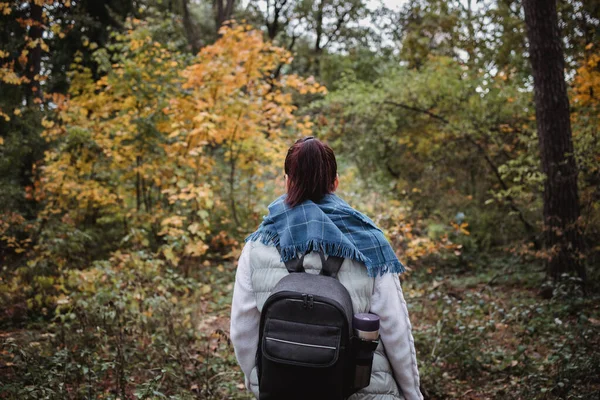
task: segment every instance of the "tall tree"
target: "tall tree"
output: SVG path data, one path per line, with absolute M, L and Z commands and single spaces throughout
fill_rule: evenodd
M 213 0 L 213 11 L 215 23 L 216 31 L 218 32 L 225 22 L 231 19 L 233 15 L 234 11 L 235 4 L 235 0 Z
M 277 36 L 280 31 L 285 29 L 289 23 L 293 9 L 293 5 L 291 1 L 287 0 L 266 0 L 266 11 L 264 14 L 264 22 L 267 29 L 269 39 L 273 41 Z
M 188 0 L 182 0 L 183 16 L 183 23 L 185 30 L 186 37 L 193 53 L 193 54 L 197 54 L 200 48 L 200 42 L 198 33 L 189 9 Z
M 405 4 L 398 14 L 396 26 L 392 34 L 401 44 L 401 58 L 409 63 L 409 67 L 421 68 L 425 63 L 429 55 L 433 54 L 458 58 L 457 50 L 464 50 L 459 42 L 460 21 L 460 10 L 463 6 L 458 1 L 430 0 L 412 0 Z
M 585 280 L 585 268 L 579 260 L 582 244 L 582 240 L 577 226 L 580 212 L 577 182 L 577 169 L 574 155 L 570 120 L 569 103 L 564 75 L 565 63 L 559 30 L 556 0 L 525 0 L 523 2 L 534 82 L 537 126 L 543 172 L 546 176 L 544 186 L 544 239 L 550 253 L 547 263 L 547 274 L 556 280 L 565 272 L 577 272 L 581 278 Z

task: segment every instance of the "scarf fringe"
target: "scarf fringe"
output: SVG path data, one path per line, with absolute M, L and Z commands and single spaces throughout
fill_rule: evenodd
M 368 275 L 372 277 L 382 276 L 387 273 L 391 273 L 400 274 L 405 272 L 405 268 L 403 264 L 399 261 L 395 261 L 391 263 L 387 263 L 380 265 L 371 267 L 367 266 L 368 270 Z
M 305 254 L 311 251 L 321 251 L 328 256 L 334 256 L 344 258 L 349 258 L 364 263 L 367 268 L 369 276 L 374 277 L 380 276 L 386 273 L 394 273 L 399 274 L 405 272 L 405 268 L 403 264 L 397 260 L 379 265 L 373 265 L 370 259 L 366 258 L 361 252 L 354 248 L 343 246 L 338 243 L 334 243 L 312 239 L 305 242 L 299 245 L 293 245 L 280 248 L 281 254 L 281 261 L 285 262 L 298 257 L 298 254 Z M 280 246 L 278 233 L 276 232 L 265 230 L 258 230 L 247 237 L 244 242 L 251 242 L 258 241 L 267 246 Z
M 258 241 L 267 246 L 273 245 L 274 246 L 279 246 L 279 237 L 277 233 L 272 231 L 262 230 L 258 230 L 246 237 L 245 242 L 251 242 Z

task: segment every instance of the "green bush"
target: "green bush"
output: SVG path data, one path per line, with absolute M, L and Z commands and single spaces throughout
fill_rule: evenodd
M 237 386 L 242 380 L 226 333 L 221 329 L 208 326 L 200 327 L 201 319 L 207 317 L 199 307 L 203 300 L 198 295 L 210 296 L 214 308 L 223 303 L 228 304 L 225 281 L 232 279 L 230 271 L 222 268 L 223 272 L 219 277 L 206 276 L 201 280 L 186 278 L 165 266 L 163 261 L 150 258 L 142 252 L 130 254 L 114 254 L 110 261 L 97 262 L 88 271 L 71 271 L 65 274 L 63 293 L 58 299 L 53 322 L 39 331 L 32 326 L 24 336 L 14 336 L 3 343 L 3 357 L 10 367 L 10 377 L 0 389 L 0 397 L 14 399 L 133 398 L 145 399 L 166 398 L 178 399 L 199 398 L 241 398 L 245 395 Z

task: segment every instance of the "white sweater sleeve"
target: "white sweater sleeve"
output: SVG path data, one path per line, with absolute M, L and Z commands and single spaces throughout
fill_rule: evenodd
M 245 376 L 245 383 L 247 388 L 250 389 L 250 378 L 251 372 L 255 365 L 255 357 L 258 345 L 260 314 L 256 302 L 256 298 L 252 288 L 250 263 L 249 259 L 250 251 L 250 246 L 246 245 L 243 250 L 238 263 L 232 301 L 230 332 L 230 336 L 238 362 Z
M 392 367 L 395 379 L 407 400 L 423 400 L 419 387 L 419 376 L 413 337 L 407 308 L 397 274 L 388 274 L 375 278 L 375 287 L 371 302 L 371 312 L 380 317 L 380 337 L 383 344 L 389 361 Z

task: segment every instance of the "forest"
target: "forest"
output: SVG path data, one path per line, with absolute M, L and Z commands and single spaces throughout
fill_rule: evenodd
M 600 379 L 600 0 L 0 0 L 0 399 L 250 399 L 229 338 L 229 315 L 237 262 L 247 236 L 260 224 L 270 202 L 285 192 L 283 162 L 288 147 L 302 136 L 312 135 L 331 145 L 337 156 L 340 184 L 336 194 L 377 222 L 407 269 L 400 277 L 412 324 L 424 399 L 598 399 Z

